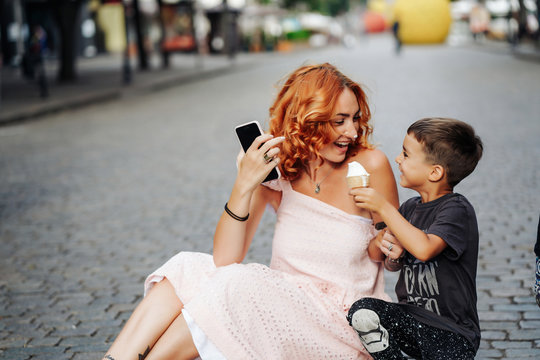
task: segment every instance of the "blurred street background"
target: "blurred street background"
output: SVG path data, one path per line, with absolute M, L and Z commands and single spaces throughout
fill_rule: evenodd
M 374 141 L 394 163 L 409 123 L 426 116 L 455 117 L 473 125 L 485 143 L 485 154 L 476 171 L 455 189 L 469 198 L 476 210 L 480 229 L 480 255 L 477 279 L 482 338 L 478 359 L 540 359 L 540 311 L 533 296 L 536 231 L 540 215 L 539 169 L 535 166 L 540 156 L 540 63 L 537 1 L 499 0 L 482 2 L 434 0 L 340 1 L 168 1 L 162 0 L 102 1 L 2 0 L 0 131 L 0 359 L 100 359 L 142 297 L 144 277 L 179 251 L 211 252 L 213 232 L 235 178 L 235 161 L 239 146 L 233 128 L 241 123 L 257 119 L 267 129 L 267 114 L 280 80 L 303 63 L 330 62 L 366 88 L 373 114 Z M 245 262 L 270 262 L 274 214 L 266 213 Z M 386 289 L 393 297 L 396 274 L 386 273 Z M 415 194 L 400 188 L 400 202 Z

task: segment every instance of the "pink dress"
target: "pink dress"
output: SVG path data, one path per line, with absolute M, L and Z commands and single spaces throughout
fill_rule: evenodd
M 372 262 L 367 255 L 368 242 L 376 233 L 370 219 L 350 214 L 316 199 L 294 191 L 288 181 L 278 180 L 268 185 L 275 190 L 282 191 L 282 199 L 277 215 L 270 267 L 260 264 L 234 264 L 215 268 L 211 254 L 180 252 L 147 278 L 145 285 L 145 293 L 156 282 L 167 276 L 177 295 L 196 324 L 226 359 L 302 359 L 370 359 L 369 354 L 365 351 L 357 334 L 348 324 L 346 317 L 349 307 L 359 298 L 368 296 L 392 301 L 384 291 L 383 267 L 378 263 Z

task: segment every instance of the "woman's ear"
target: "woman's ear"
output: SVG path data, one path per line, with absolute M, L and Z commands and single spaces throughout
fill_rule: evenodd
M 445 169 L 443 166 L 439 165 L 433 165 L 431 171 L 429 175 L 429 180 L 433 182 L 437 182 L 444 178 L 445 174 Z

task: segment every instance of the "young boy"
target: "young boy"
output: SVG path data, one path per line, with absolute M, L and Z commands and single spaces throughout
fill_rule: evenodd
M 464 196 L 453 192 L 454 187 L 474 170 L 483 153 L 483 144 L 470 125 L 454 119 L 438 118 L 428 118 L 417 121 L 408 128 L 403 144 L 403 152 L 396 158 L 400 171 L 400 185 L 417 191 L 420 196 L 409 199 L 397 210 L 372 188 L 358 188 L 351 191 L 357 206 L 377 212 L 387 226 L 382 236 L 374 239 L 385 256 L 385 267 L 390 270 L 401 270 L 395 289 L 399 303 L 389 303 L 375 298 L 363 298 L 353 304 L 347 316 L 349 323 L 358 333 L 365 347 L 375 359 L 405 359 L 401 351 L 411 356 L 424 359 L 474 359 L 480 340 L 480 332 L 476 304 L 476 277 L 478 250 L 478 228 L 474 209 Z

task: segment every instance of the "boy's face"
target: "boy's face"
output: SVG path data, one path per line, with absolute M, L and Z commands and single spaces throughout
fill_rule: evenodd
M 403 146 L 403 151 L 396 157 L 395 161 L 399 165 L 400 175 L 400 184 L 401 186 L 415 190 L 421 190 L 425 184 L 429 183 L 429 178 L 433 165 L 427 162 L 423 147 L 421 143 L 417 141 L 413 134 L 407 134 L 404 139 Z

